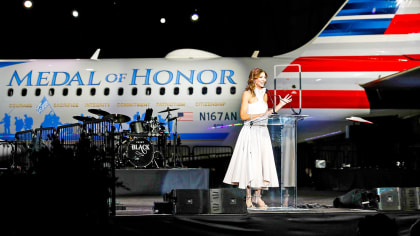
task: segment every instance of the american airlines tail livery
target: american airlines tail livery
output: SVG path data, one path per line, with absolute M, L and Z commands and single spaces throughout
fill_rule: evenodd
M 247 58 L 226 58 L 207 52 L 191 49 L 183 49 L 170 52 L 165 58 L 147 59 L 100 59 L 97 52 L 91 59 L 55 60 L 0 60 L 1 88 L 0 139 L 13 140 L 15 132 L 42 127 L 53 127 L 80 122 L 87 117 L 99 118 L 93 111 L 102 111 L 124 119 L 117 128 L 134 132 L 135 124 L 140 124 L 148 117 L 162 125 L 166 132 L 179 134 L 184 145 L 209 145 L 234 146 L 241 124 L 239 112 L 242 93 L 245 88 L 249 72 L 252 68 L 259 67 L 268 72 L 269 76 L 266 86 L 271 97 L 292 94 L 293 102 L 280 113 L 290 114 L 296 112 L 309 116 L 299 123 L 298 140 L 302 142 L 345 130 L 349 116 L 367 122 L 371 116 L 396 115 L 403 117 L 420 114 L 420 77 L 420 0 L 348 0 L 343 5 L 318 35 L 304 46 L 286 54 L 268 58 L 251 57 Z

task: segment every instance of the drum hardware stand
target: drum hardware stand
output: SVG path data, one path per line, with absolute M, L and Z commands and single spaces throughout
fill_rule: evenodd
M 157 112 L 159 113 L 168 112 L 168 116 L 164 119 L 167 120 L 168 130 L 169 136 L 170 138 L 171 130 L 170 122 L 175 119 L 175 120 L 179 117 L 174 117 L 173 119 L 170 112 L 176 110 L 180 109 L 178 108 L 171 108 L 167 107 L 167 109 L 162 111 Z M 173 160 L 173 167 L 177 167 L 176 166 L 177 159 L 178 161 L 176 150 L 177 152 L 176 144 L 176 140 L 177 134 L 176 132 L 174 133 L 173 146 L 174 144 L 172 156 Z M 167 160 L 165 160 L 164 166 L 167 167 Z M 165 143 L 167 143 L 167 137 L 165 137 Z M 165 151 L 168 151 L 169 151 L 169 148 L 166 150 L 166 144 L 165 147 Z M 181 167 L 183 167 L 181 160 L 180 163 Z M 175 125 L 176 126 L 177 126 L 177 120 Z M 177 128 L 175 127 L 175 132 Z
M 168 127 L 170 121 L 175 120 L 175 131 L 173 135 L 173 154 L 172 152 L 173 166 L 176 167 L 177 167 L 177 163 L 178 161 L 180 166 L 182 169 L 183 165 L 182 161 L 178 154 L 178 147 L 177 140 L 178 136 L 177 129 L 177 121 L 178 117 L 176 117 L 168 119 Z
M 119 138 L 118 140 L 117 149 L 117 158 L 116 160 L 117 164 L 116 168 L 118 168 L 125 167 L 126 165 L 123 154 L 124 152 L 123 148 L 125 143 L 127 142 L 127 140 L 123 140 L 124 138 L 124 134 L 122 133 Z M 132 164 L 134 163 L 129 163 Z
M 110 134 L 111 142 L 110 141 L 111 146 L 110 148 L 111 152 L 110 155 L 112 159 L 110 162 L 111 168 L 111 175 L 112 181 L 115 181 L 116 178 L 115 167 L 116 162 L 115 157 L 114 141 L 115 135 L 114 137 L 115 131 L 114 121 L 112 119 L 111 121 L 111 136 Z M 116 214 L 116 189 L 115 182 L 113 182 L 111 189 L 111 199 L 110 214 L 111 216 L 115 216 Z
M 162 166 L 163 168 L 167 168 L 169 167 L 167 157 L 166 159 L 167 149 L 167 137 L 166 133 L 163 132 L 159 137 L 158 135 L 157 143 L 158 151 L 154 151 L 156 152 L 153 154 L 159 153 L 159 155 L 162 161 Z
M 158 169 L 160 168 L 157 162 L 156 161 L 155 154 L 160 152 L 156 151 L 153 153 L 153 157 L 152 166 L 153 166 Z
M 111 131 L 110 140 L 111 138 L 110 143 L 111 147 L 110 148 L 111 152 L 110 154 L 111 158 L 112 158 L 110 162 L 111 170 L 111 176 L 113 183 L 111 189 L 111 200 L 110 213 L 111 217 L 116 215 L 116 187 L 115 182 L 116 178 L 115 167 L 116 169 L 115 138 L 115 123 L 119 123 L 119 125 L 118 132 L 121 127 L 123 122 L 124 123 L 130 121 L 130 117 L 120 114 L 109 114 L 104 117 L 104 120 L 109 120 L 111 126 L 110 133 Z

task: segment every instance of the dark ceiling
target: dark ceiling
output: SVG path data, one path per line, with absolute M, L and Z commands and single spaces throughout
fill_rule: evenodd
M 110 0 L 78 0 L 68 1 L 46 0 L 33 0 L 33 6 L 30 10 L 23 7 L 23 0 L 2 0 L 0 5 L 2 28 L 0 59 L 89 58 L 97 48 L 101 48 L 100 58 L 140 58 L 163 57 L 172 50 L 183 48 L 192 48 L 204 50 L 226 57 L 249 57 L 255 49 L 260 51 L 259 56 L 271 56 L 278 55 L 299 47 L 316 35 L 343 3 L 343 0 L 335 0 L 251 1 L 221 0 L 209 1 L 136 1 Z M 197 22 L 192 22 L 189 17 L 193 13 L 198 13 L 200 18 Z M 79 18 L 74 18 L 70 12 L 75 9 L 79 11 Z M 162 17 L 166 18 L 166 24 L 159 23 Z

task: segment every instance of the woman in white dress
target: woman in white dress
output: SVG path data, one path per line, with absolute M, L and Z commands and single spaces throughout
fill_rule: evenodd
M 261 189 L 266 189 L 270 187 L 279 187 L 279 185 L 274 158 L 269 132 L 265 122 L 248 122 L 262 116 L 271 114 L 273 109 L 268 109 L 267 100 L 266 88 L 264 88 L 268 74 L 263 70 L 259 68 L 255 68 L 250 72 L 247 87 L 243 93 L 240 111 L 240 118 L 244 121 L 244 125 L 239 134 L 232 157 L 223 182 L 228 184 L 237 185 L 242 189 L 246 189 L 246 204 L 248 208 L 254 208 L 253 202 L 260 208 L 267 208 L 267 206 L 261 198 Z M 280 98 L 280 102 L 275 109 L 277 111 L 282 107 L 291 101 L 291 96 L 287 94 L 284 98 Z M 254 189 L 254 197 L 251 199 L 251 189 Z

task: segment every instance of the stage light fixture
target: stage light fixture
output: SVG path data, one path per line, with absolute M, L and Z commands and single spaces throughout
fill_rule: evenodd
M 326 160 L 315 160 L 315 168 L 326 168 Z
M 31 8 L 32 6 L 32 1 L 28 0 L 24 1 L 24 6 L 27 8 Z
M 195 22 L 196 21 L 198 21 L 199 17 L 200 16 L 196 13 L 195 13 L 191 15 L 191 20 Z
M 74 15 L 72 16 L 76 18 L 80 15 L 79 14 L 77 10 L 73 10 L 72 15 Z
M 160 23 L 164 24 L 165 22 L 166 24 L 166 20 L 163 16 L 160 20 Z

